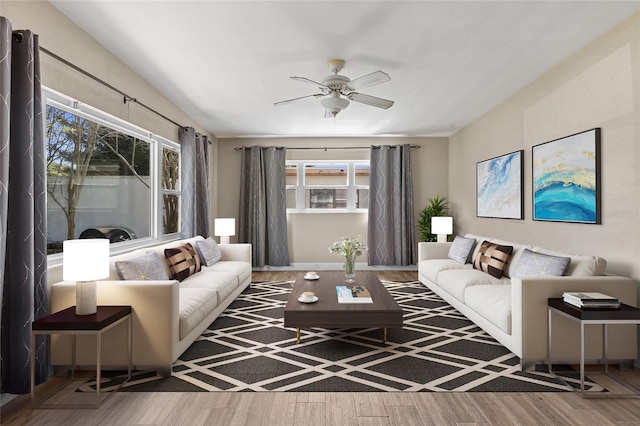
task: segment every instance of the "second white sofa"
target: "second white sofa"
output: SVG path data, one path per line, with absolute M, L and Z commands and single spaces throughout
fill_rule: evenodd
M 637 283 L 629 278 L 605 274 L 606 260 L 597 257 L 555 252 L 539 247 L 468 234 L 464 237 L 475 240 L 474 248 L 467 258 L 453 260 L 451 251 L 452 243 L 419 243 L 419 258 L 418 262 L 419 280 L 519 357 L 522 369 L 531 369 L 535 364 L 546 363 L 548 342 L 548 298 L 561 297 L 564 291 L 597 291 L 616 297 L 622 302 L 632 306 L 636 306 Z M 556 314 L 553 318 L 553 337 L 552 350 L 554 362 L 576 362 L 579 358 L 579 324 Z M 637 358 L 637 330 L 635 326 L 619 325 L 609 327 L 609 359 L 631 362 Z M 514 248 L 506 266 L 499 279 L 472 266 L 483 241 Z M 571 260 L 561 276 L 547 276 L 544 271 L 528 272 L 525 267 L 523 255 L 529 259 L 537 253 Z M 603 357 L 602 327 L 598 325 L 587 326 L 586 359 L 592 362 L 599 362 Z
M 133 260 L 149 255 L 151 261 L 157 260 L 166 277 L 173 276 L 165 255 L 165 249 L 174 249 L 187 243 L 194 247 L 205 239 L 198 237 L 137 250 L 110 258 L 110 277 L 97 283 L 97 305 L 131 305 L 133 312 L 133 365 L 135 369 L 156 369 L 163 376 L 171 376 L 171 365 L 251 282 L 251 244 L 219 244 L 221 259 L 210 266 L 202 265 L 202 270 L 180 281 L 168 278 L 162 279 L 122 280 L 116 264 L 122 267 Z M 127 331 L 124 324 L 104 333 L 102 363 L 105 369 L 126 369 L 127 361 L 126 345 Z M 51 313 L 75 305 L 75 282 L 58 282 L 51 287 Z M 71 365 L 70 336 L 53 336 L 52 341 L 51 365 Z M 78 336 L 77 366 L 96 366 L 95 336 Z

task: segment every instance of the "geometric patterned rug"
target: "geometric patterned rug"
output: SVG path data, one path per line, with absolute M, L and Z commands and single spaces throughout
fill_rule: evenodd
M 388 343 L 382 343 L 382 329 L 301 329 L 301 344 L 296 344 L 296 331 L 283 327 L 283 311 L 292 285 L 291 281 L 255 282 L 239 296 L 180 357 L 173 366 L 173 377 L 160 379 L 154 372 L 136 372 L 134 378 L 120 392 L 298 391 L 303 392 L 459 391 L 472 392 L 562 392 L 568 390 L 558 379 L 543 371 L 523 372 L 519 370 L 519 358 L 491 337 L 434 293 L 418 282 L 382 282 L 404 311 L 404 326 L 400 329 L 388 329 Z M 101 388 L 106 391 L 118 384 L 122 376 L 105 377 Z M 607 391 L 588 379 L 584 384 L 590 392 Z M 573 386 L 579 386 L 578 374 L 564 377 Z M 88 382 L 80 391 L 91 391 L 96 383 Z M 567 366 L 557 366 L 562 370 L 568 370 Z

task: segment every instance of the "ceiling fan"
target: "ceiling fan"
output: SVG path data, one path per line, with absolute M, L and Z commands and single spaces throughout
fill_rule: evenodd
M 321 83 L 302 77 L 292 76 L 291 79 L 314 85 L 321 91 L 318 93 L 273 103 L 275 107 L 308 98 L 321 98 L 320 103 L 325 109 L 325 118 L 334 117 L 341 111 L 347 108 L 351 101 L 357 102 L 378 108 L 387 109 L 393 105 L 393 101 L 359 93 L 354 91 L 363 88 L 368 87 L 390 81 L 390 77 L 385 73 L 381 71 L 376 71 L 353 80 L 345 76 L 337 74 L 344 68 L 345 61 L 340 59 L 332 59 L 327 62 L 328 69 L 334 74 L 325 77 Z

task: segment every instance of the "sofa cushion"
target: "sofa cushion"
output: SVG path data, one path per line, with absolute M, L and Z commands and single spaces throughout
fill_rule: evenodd
M 450 270 L 455 270 L 469 268 L 471 265 L 464 265 L 456 261 L 449 259 L 428 259 L 419 262 L 419 270 L 427 279 L 433 283 L 438 284 L 438 275 L 441 271 Z
M 509 262 L 505 270 L 503 270 L 503 276 L 511 277 L 514 270 L 524 249 L 528 248 L 528 249 L 532 250 L 534 249 L 532 245 L 517 243 L 496 238 L 485 237 L 472 234 L 465 234 L 465 237 L 475 239 L 476 243 L 470 258 L 472 263 L 480 249 L 481 242 L 485 240 L 499 245 L 512 246 L 513 248 Z
M 240 284 L 251 278 L 252 270 L 251 264 L 247 262 L 237 261 L 222 261 L 218 262 L 211 266 L 203 266 L 202 271 L 203 273 L 214 272 L 224 272 L 231 273 L 237 276 L 238 280 L 238 284 Z
M 533 277 L 562 276 L 568 265 L 571 259 L 567 257 L 554 256 L 532 251 L 528 249 L 525 249 L 520 258 L 517 266 L 514 271 L 513 276 L 518 278 Z
M 137 258 L 143 255 L 145 253 L 140 250 L 135 250 L 133 251 L 109 257 L 109 276 L 106 280 L 123 280 L 116 266 L 116 263 L 122 261 L 129 261 Z M 165 275 L 169 278 L 169 273 L 168 266 L 166 266 L 166 262 L 163 256 L 160 260 L 163 265 L 163 269 L 165 270 Z
M 551 250 L 540 247 L 535 247 L 534 250 L 541 253 L 557 256 L 563 256 L 570 257 L 571 260 L 565 272 L 565 276 L 579 276 L 583 277 L 588 276 L 601 276 L 605 274 L 607 263 L 605 259 L 595 256 L 578 255 L 569 253 L 565 253 Z
M 478 270 L 470 268 L 455 270 L 447 270 L 441 271 L 438 275 L 438 286 L 445 290 L 460 301 L 465 302 L 465 288 L 478 285 L 493 285 L 510 284 L 510 280 L 505 277 L 499 279 L 495 278 L 490 275 Z
M 487 241 L 483 241 L 477 254 L 473 264 L 474 268 L 482 271 L 496 278 L 500 278 L 510 259 L 513 250 L 513 246 L 500 245 Z
M 218 295 L 218 299 L 221 303 L 224 300 L 238 288 L 238 278 L 234 273 L 224 272 L 209 271 L 196 274 L 189 277 L 180 283 L 180 288 L 206 288 L 215 290 Z
M 167 274 L 162 261 L 153 253 L 138 253 L 138 256 L 125 260 L 121 260 L 115 261 L 115 267 L 121 280 L 167 280 L 170 278 Z
M 165 248 L 164 253 L 173 278 L 182 281 L 201 270 L 200 259 L 192 245 L 188 243 L 174 248 Z
M 196 241 L 203 240 L 203 236 L 198 236 L 189 239 L 181 240 L 177 240 L 164 243 L 160 245 L 153 246 L 141 249 L 142 250 L 147 253 L 154 253 L 161 259 L 164 264 L 165 269 L 168 276 L 171 277 L 172 275 L 170 268 L 165 256 L 165 249 L 170 248 L 174 248 L 189 242 L 193 247 Z
M 218 297 L 215 290 L 206 288 L 181 288 L 179 290 L 179 338 L 182 339 L 208 316 L 218 305 Z
M 203 264 L 207 266 L 211 266 L 222 259 L 222 255 L 216 241 L 213 238 L 209 237 L 207 239 L 195 242 L 195 247 L 200 257 Z
M 474 238 L 469 238 L 460 236 L 456 236 L 453 241 L 448 253 L 448 258 L 456 261 L 463 264 L 467 263 L 469 259 L 471 253 L 476 242 Z
M 467 287 L 464 296 L 466 305 L 508 334 L 512 333 L 511 320 L 511 285 L 476 285 L 478 286 Z

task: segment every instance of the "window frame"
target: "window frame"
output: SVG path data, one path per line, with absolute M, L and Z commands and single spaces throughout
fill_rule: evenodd
M 360 164 L 365 164 L 370 167 L 370 161 L 366 160 L 286 160 L 286 166 L 296 165 L 297 175 L 296 184 L 287 184 L 285 190 L 290 190 L 295 189 L 296 193 L 296 208 L 287 208 L 287 213 L 362 213 L 368 211 L 368 207 L 356 207 L 356 198 L 357 190 L 362 189 L 369 190 L 369 185 L 356 184 L 356 166 Z M 347 165 L 347 181 L 345 185 L 336 185 L 328 184 L 324 185 L 312 184 L 308 184 L 305 180 L 305 171 L 307 165 L 319 165 L 317 164 L 330 165 Z M 347 197 L 347 208 L 316 208 L 306 207 L 306 191 L 312 189 L 346 189 Z
M 111 128 L 149 143 L 150 149 L 149 180 L 151 184 L 149 205 L 150 209 L 150 225 L 149 236 L 110 244 L 110 254 L 113 255 L 126 252 L 138 248 L 156 245 L 161 242 L 179 239 L 181 218 L 178 219 L 178 232 L 163 235 L 162 222 L 162 197 L 166 192 L 180 197 L 179 203 L 181 203 L 181 189 L 164 191 L 162 187 L 162 150 L 166 148 L 177 152 L 181 160 L 181 149 L 178 143 L 150 132 L 142 128 L 47 87 L 43 86 L 42 91 L 42 118 L 44 122 L 47 116 L 46 111 L 47 106 L 52 106 Z M 47 256 L 49 266 L 54 266 L 62 264 L 62 253 L 56 253 Z M 43 132 L 47 130 L 46 121 L 43 126 Z M 46 133 L 44 137 L 46 142 Z

